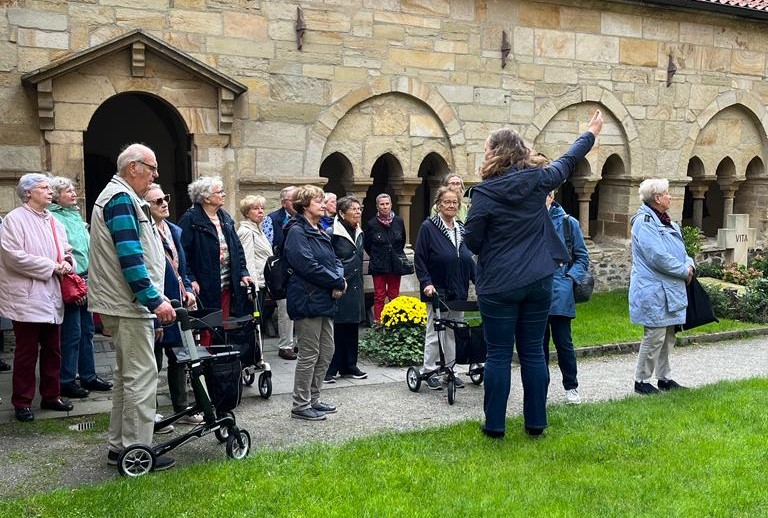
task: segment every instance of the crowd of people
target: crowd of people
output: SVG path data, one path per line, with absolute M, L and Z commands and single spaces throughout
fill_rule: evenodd
M 12 321 L 16 344 L 13 360 L 13 404 L 18 421 L 34 420 L 32 405 L 36 389 L 36 363 L 40 364 L 41 409 L 72 411 L 72 399 L 87 398 L 91 391 L 111 391 L 113 404 L 108 434 L 108 464 L 116 464 L 120 451 L 133 444 L 151 444 L 156 422 L 158 373 L 166 359 L 169 391 L 175 414 L 190 407 L 185 370 L 170 351 L 182 344 L 170 300 L 180 300 L 185 307 L 220 309 L 224 318 L 251 313 L 254 302 L 262 309 L 270 295 L 264 272 L 269 257 L 280 256 L 290 271 L 285 297 L 276 297 L 280 359 L 296 362 L 290 418 L 318 421 L 337 411 L 335 404 L 321 399 L 321 387 L 339 378 L 366 379 L 358 364 L 359 325 L 366 320 L 364 266 L 366 255 L 373 284 L 373 321 L 379 323 L 385 302 L 399 297 L 401 276 L 415 273 L 421 298 L 428 306 L 422 373 L 435 372 L 425 384 L 438 391 L 446 381 L 441 372 L 434 300 L 447 304 L 442 317 L 462 321 L 464 314 L 449 307 L 452 301 L 466 301 L 474 283 L 487 346 L 483 434 L 495 439 L 505 436 L 512 353 L 517 348 L 523 385 L 525 431 L 535 439 L 548 426 L 546 404 L 550 380 L 550 339 L 554 344 L 567 403 L 581 403 L 570 322 L 577 316 L 572 286 L 589 270 L 589 255 L 579 223 L 555 201 L 555 192 L 591 149 L 603 125 L 599 110 L 565 155 L 553 161 L 527 147 L 514 130 L 496 130 L 486 139 L 484 161 L 469 199 L 461 176 L 451 172 L 437 190 L 430 216 L 422 223 L 416 239 L 413 264 L 405 254 L 407 238 L 403 219 L 394 213 L 389 193 L 376 196 L 376 215 L 363 223 L 361 201 L 353 196 L 338 197 L 314 185 L 286 186 L 280 193 L 280 208 L 268 214 L 266 198 L 250 194 L 239 201 L 239 223 L 224 209 L 226 194 L 222 177 L 200 177 L 187 186 L 191 205 L 175 224 L 169 220 L 170 196 L 157 181 L 159 168 L 154 151 L 140 143 L 127 146 L 117 158 L 117 172 L 96 199 L 89 228 L 81 216 L 75 184 L 70 179 L 38 173 L 23 174 L 15 191 L 22 204 L 1 220 L 0 249 L 0 313 Z M 676 325 L 685 322 L 686 286 L 694 274 L 693 260 L 686 256 L 678 225 L 669 220 L 669 188 L 667 180 L 649 179 L 640 184 L 641 206 L 632 221 L 633 264 L 630 287 L 630 317 L 645 328 L 633 386 L 640 395 L 681 388 L 670 376 L 669 357 Z M 112 382 L 96 374 L 93 348 L 94 312 L 99 314 L 115 345 L 116 361 Z M 60 279 L 75 272 L 87 282 L 87 295 L 69 304 L 62 299 Z M 442 342 L 445 365 L 453 365 L 456 355 L 452 332 Z M 171 468 L 175 461 L 166 455 L 156 458 L 155 470 Z M 194 425 L 203 421 L 199 415 L 186 415 L 182 423 Z M 213 334 L 201 333 L 200 345 L 211 345 Z M 465 386 L 457 375 L 455 387 Z M 12 370 L 3 362 L 0 371 Z

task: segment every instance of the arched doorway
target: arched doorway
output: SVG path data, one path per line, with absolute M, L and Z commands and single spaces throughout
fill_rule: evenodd
M 115 173 L 117 156 L 126 145 L 136 142 L 143 143 L 155 151 L 158 164 L 159 176 L 158 181 L 172 197 L 170 205 L 171 219 L 175 221 L 191 204 L 186 191 L 192 175 L 192 139 L 182 119 L 173 107 L 160 98 L 146 93 L 133 92 L 118 94 L 105 101 L 94 113 L 84 134 L 84 154 L 86 214 L 89 221 L 94 202 L 101 191 Z
M 352 165 L 347 157 L 342 153 L 338 152 L 334 152 L 327 157 L 321 165 L 319 175 L 328 179 L 324 187 L 325 192 L 337 194 L 338 199 L 347 195 L 346 185 L 351 183 L 354 176 Z
M 417 187 L 412 202 L 410 225 L 410 232 L 411 240 L 414 244 L 420 228 L 424 220 L 431 215 L 434 194 L 440 183 L 450 170 L 444 158 L 436 153 L 432 152 L 425 157 L 419 166 L 418 177 L 422 179 L 421 184 Z
M 392 184 L 392 180 L 402 178 L 402 166 L 395 156 L 389 153 L 385 153 L 376 160 L 372 168 L 370 176 L 374 179 L 372 185 L 368 188 L 364 202 L 363 219 L 362 219 L 364 226 L 367 224 L 368 220 L 376 215 L 376 197 L 380 194 L 384 193 L 389 194 L 392 200 L 393 209 L 397 214 L 397 204 L 398 198 Z

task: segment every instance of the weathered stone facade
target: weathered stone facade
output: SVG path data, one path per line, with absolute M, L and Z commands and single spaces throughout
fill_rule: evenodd
M 0 214 L 17 205 L 11 190 L 22 173 L 47 169 L 79 180 L 89 199 L 110 174 L 118 145 L 141 139 L 158 150 L 162 183 L 180 199 L 190 177 L 218 173 L 225 179 L 230 212 L 245 193 L 262 192 L 272 201 L 282 186 L 299 183 L 327 183 L 333 191 L 367 197 L 386 191 L 392 193 L 398 212 L 408 220 L 411 237 L 428 208 L 430 193 L 447 170 L 458 171 L 471 183 L 489 131 L 505 125 L 520 131 L 532 146 L 551 157 L 564 151 L 597 107 L 603 109 L 607 121 L 599 142 L 561 193 L 563 203 L 594 242 L 595 265 L 626 245 L 641 179 L 658 175 L 671 180 L 673 218 L 699 227 L 712 237 L 730 212 L 748 213 L 761 241 L 768 237 L 768 175 L 766 168 L 768 21 L 702 9 L 663 9 L 644 3 L 602 1 L 442 0 L 230 0 L 92 0 L 79 2 L 8 0 L 0 18 Z M 296 43 L 297 6 L 301 7 L 307 28 L 301 52 Z M 507 66 L 501 67 L 502 32 L 512 45 Z M 669 57 L 678 69 L 667 87 Z

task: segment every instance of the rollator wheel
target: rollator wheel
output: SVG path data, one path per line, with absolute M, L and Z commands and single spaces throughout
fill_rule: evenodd
M 409 389 L 413 392 L 418 392 L 420 388 L 421 384 L 421 380 L 420 373 L 418 369 L 414 367 L 409 367 L 407 371 L 406 378 L 407 385 Z
M 229 437 L 229 431 L 227 427 L 222 427 L 214 431 L 214 434 L 217 440 L 221 443 L 223 443 L 227 441 Z M 232 417 L 234 421 L 234 415 L 230 412 L 224 412 L 218 415 L 218 417 L 221 418 L 228 416 Z
M 226 450 L 227 456 L 233 459 L 238 460 L 244 459 L 249 453 L 251 445 L 251 441 L 250 434 L 245 430 L 239 429 L 236 434 L 231 435 L 227 438 L 226 445 Z M 239 437 L 242 443 L 242 448 L 238 443 L 237 437 Z
M 453 405 L 455 403 L 455 399 L 456 389 L 455 380 L 452 378 L 448 380 L 447 387 L 447 391 L 448 401 L 449 405 Z
M 482 384 L 484 377 L 484 366 L 478 363 L 474 363 L 470 365 L 469 372 L 469 377 L 473 384 L 478 385 Z
M 137 477 L 145 475 L 153 470 L 155 463 L 155 453 L 149 446 L 139 444 L 132 445 L 122 451 L 119 456 L 117 465 L 119 474 L 128 477 Z
M 259 375 L 258 388 L 260 395 L 264 399 L 268 399 L 272 393 L 272 389 L 271 372 L 264 372 Z
M 249 387 L 252 386 L 255 381 L 256 377 L 255 373 L 253 372 L 248 372 L 244 370 L 241 378 L 242 382 L 242 384 Z

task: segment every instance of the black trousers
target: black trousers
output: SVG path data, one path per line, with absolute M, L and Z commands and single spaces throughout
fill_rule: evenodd
M 337 374 L 353 374 L 357 369 L 358 354 L 359 334 L 359 324 L 355 323 L 334 323 L 334 340 L 335 348 L 333 357 L 328 369 L 327 375 L 334 376 Z

